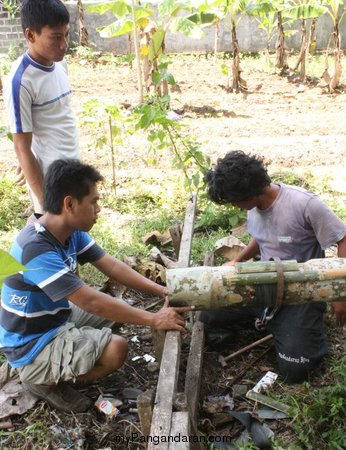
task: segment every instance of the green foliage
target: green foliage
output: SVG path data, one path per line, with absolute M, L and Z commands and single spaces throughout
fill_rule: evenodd
M 94 61 L 94 60 L 99 58 L 101 54 L 101 52 L 100 51 L 96 51 L 93 47 L 79 45 L 78 43 L 72 42 L 71 41 L 69 48 L 70 53 L 78 59 L 80 59 L 90 61 Z
M 199 143 L 184 132 L 184 126 L 169 117 L 169 96 L 165 96 L 161 98 L 154 97 L 146 103 L 139 105 L 134 112 L 135 127 L 137 131 L 146 131 L 150 145 L 150 151 L 154 158 L 150 161 L 154 163 L 158 155 L 167 155 L 167 150 L 172 157 L 172 166 L 183 171 L 187 186 L 191 189 L 199 189 L 202 185 L 205 172 L 210 167 L 210 158 L 201 151 Z
M 200 208 L 201 212 L 197 220 L 196 227 L 199 229 L 208 229 L 206 230 L 222 228 L 226 230 L 230 231 L 230 229 L 238 226 L 242 224 L 246 219 L 246 212 L 242 210 L 231 205 L 218 205 L 210 201 L 206 202 L 200 201 Z
M 295 396 L 292 400 L 294 407 L 292 408 L 296 418 L 293 424 L 294 429 L 301 445 L 308 450 L 314 450 L 318 448 L 325 448 L 339 450 L 346 448 L 346 426 L 345 422 L 346 412 L 346 355 L 332 361 L 330 372 L 333 376 L 334 380 L 328 385 L 317 389 L 311 389 L 309 384 L 305 384 L 305 391 L 299 397 Z
M 25 270 L 26 270 L 24 266 L 16 261 L 13 257 L 6 252 L 0 248 L 0 286 L 2 285 L 3 281 L 3 279 L 20 271 Z
M 54 436 L 47 422 L 42 420 L 46 413 L 44 403 L 41 402 L 40 406 L 30 411 L 26 417 L 23 426 L 18 425 L 15 431 L 10 431 L 0 430 L 0 436 L 1 448 L 5 450 L 11 449 L 11 450 L 36 449 L 45 449 L 49 448 L 49 443 L 53 442 Z M 73 448 L 73 445 L 69 448 Z
M 27 198 L 24 193 L 24 189 L 16 185 L 13 180 L 5 177 L 0 180 L 0 231 L 8 231 L 14 228 L 21 228 L 25 222 L 24 211 L 28 204 Z
M 0 3 L 10 14 L 12 18 L 15 18 L 18 13 L 19 13 L 20 7 L 20 3 L 16 0 L 1 0 Z
M 90 131 L 93 141 L 89 148 L 94 146 L 102 151 L 105 149 L 109 154 L 112 171 L 112 186 L 115 192 L 116 190 L 116 176 L 118 164 L 116 152 L 117 145 L 124 145 L 125 125 L 126 123 L 125 112 L 123 111 L 115 105 L 100 101 L 96 99 L 92 99 L 84 104 L 84 107 L 82 113 L 82 124 Z

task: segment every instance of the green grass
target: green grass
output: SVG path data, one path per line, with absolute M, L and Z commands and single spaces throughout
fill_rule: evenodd
M 0 182 L 0 231 L 9 231 L 15 228 L 21 228 L 25 222 L 24 212 L 29 203 L 24 189 L 16 185 L 12 178 L 4 177 Z
M 332 378 L 327 384 L 317 388 L 312 386 L 308 383 L 304 384 L 300 392 L 293 395 L 288 395 L 288 399 L 292 405 L 292 409 L 295 418 L 293 422 L 293 426 L 298 441 L 302 448 L 311 450 L 320 449 L 328 449 L 341 450 L 346 448 L 346 424 L 345 420 L 346 414 L 346 356 L 330 359 L 328 370 L 329 374 Z

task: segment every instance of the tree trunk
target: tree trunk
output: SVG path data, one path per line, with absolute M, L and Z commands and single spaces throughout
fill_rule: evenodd
M 241 88 L 242 91 L 247 88 L 245 80 L 242 79 L 241 76 L 240 60 L 239 49 L 236 32 L 236 27 L 234 22 L 232 19 L 232 50 L 233 54 L 232 75 L 232 93 L 234 89 L 237 94 Z
M 311 21 L 309 33 L 309 54 L 311 55 L 315 55 L 316 51 L 316 23 L 317 19 L 315 18 L 314 17 Z
M 85 28 L 84 19 L 84 10 L 82 2 L 82 0 L 77 0 L 77 7 L 79 23 L 79 45 L 84 46 L 89 46 L 88 33 L 86 26 Z
M 280 69 L 283 71 L 288 68 L 287 67 L 287 58 L 285 40 L 284 35 L 284 31 L 282 21 L 282 16 L 281 12 L 278 12 L 277 15 L 278 20 L 277 29 L 276 53 L 276 67 Z
M 220 36 L 220 22 L 219 20 L 215 23 L 215 27 L 214 44 L 214 59 L 216 62 L 217 58 L 218 47 Z
M 306 25 L 306 20 L 302 18 L 301 25 L 301 40 L 300 53 L 299 53 L 297 61 L 292 71 L 296 71 L 300 64 L 300 79 L 303 83 L 304 82 L 306 77 L 306 57 L 307 45 L 307 41 L 306 36 L 307 38 Z
M 132 0 L 131 3 L 132 14 L 133 24 L 133 32 L 134 44 L 137 66 L 137 79 L 139 94 L 139 102 L 142 103 L 144 98 L 143 93 L 143 82 L 142 75 L 140 58 L 140 54 L 138 38 L 138 34 L 136 17 L 135 8 L 135 0 Z
M 338 25 L 336 24 L 333 32 L 330 37 L 326 51 L 325 60 L 325 68 L 321 78 L 326 82 L 329 92 L 333 93 L 336 87 L 339 85 L 342 73 L 341 57 L 340 40 Z M 334 48 L 333 52 L 334 58 L 334 71 L 332 75 L 329 74 L 329 67 L 328 60 L 330 43 L 333 38 L 334 42 Z
M 208 267 L 199 267 L 167 270 L 166 275 L 167 285 L 171 306 L 195 305 L 196 309 L 210 309 L 231 306 L 256 306 L 260 307 L 275 306 L 276 300 L 274 295 L 256 296 L 256 286 L 265 285 L 277 286 L 279 276 L 276 270 L 276 263 L 268 261 L 250 263 L 239 263 L 234 266 Z M 327 258 L 323 259 L 316 259 L 303 263 L 298 263 L 294 261 L 282 261 L 283 273 L 283 304 L 299 304 L 320 301 L 324 302 L 337 301 L 346 301 L 346 258 Z

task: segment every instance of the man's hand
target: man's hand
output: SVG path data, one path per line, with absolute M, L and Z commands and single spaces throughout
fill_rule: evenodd
M 331 311 L 332 315 L 335 315 L 336 321 L 336 325 L 341 327 L 342 326 L 346 323 L 346 302 L 333 302 L 331 305 Z
M 235 265 L 237 261 L 233 260 L 232 261 L 228 261 L 222 264 L 224 266 L 233 266 Z
M 25 177 L 20 165 L 18 165 L 16 171 L 17 178 L 16 179 L 16 184 L 19 186 L 23 186 L 25 183 Z
M 186 332 L 184 325 L 185 322 L 182 313 L 196 309 L 194 306 L 178 307 L 169 307 L 169 300 L 166 294 L 164 306 L 156 313 L 154 313 L 153 323 L 152 325 L 154 329 L 161 330 L 176 330 L 182 332 Z

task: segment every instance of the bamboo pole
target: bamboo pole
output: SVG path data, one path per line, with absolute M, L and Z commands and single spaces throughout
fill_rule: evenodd
M 210 309 L 231 306 L 275 306 L 275 295 L 259 296 L 257 287 L 264 285 L 276 286 L 278 279 L 275 262 L 267 261 L 247 263 L 239 263 L 234 266 L 180 268 L 167 270 L 166 277 L 169 296 L 171 306 L 195 305 L 195 309 Z M 294 261 L 282 261 L 284 282 L 284 304 L 295 304 L 319 301 L 327 302 L 334 301 L 346 301 L 346 258 L 327 258 L 310 260 L 304 263 L 298 263 Z

